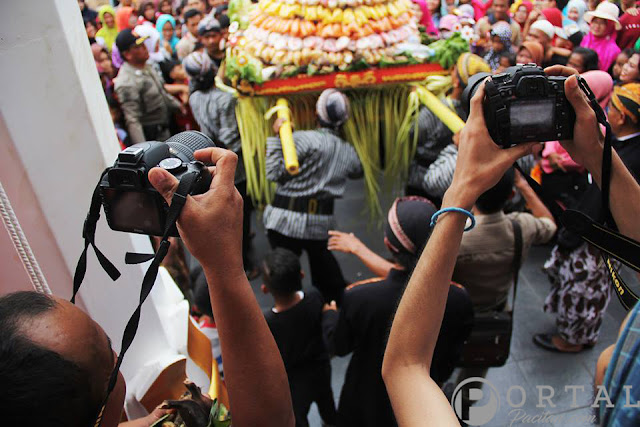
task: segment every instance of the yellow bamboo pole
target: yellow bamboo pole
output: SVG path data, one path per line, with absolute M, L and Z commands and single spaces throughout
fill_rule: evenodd
M 279 98 L 276 103 L 277 109 L 277 117 L 284 120 L 280 128 L 279 133 L 282 146 L 285 168 L 290 175 L 297 175 L 299 172 L 299 164 L 295 146 L 293 141 L 291 121 L 289 106 L 287 100 L 284 98 Z
M 454 134 L 460 131 L 464 126 L 464 121 L 457 116 L 457 114 L 447 107 L 434 95 L 428 90 L 422 87 L 417 88 L 418 95 L 422 103 L 442 121 Z

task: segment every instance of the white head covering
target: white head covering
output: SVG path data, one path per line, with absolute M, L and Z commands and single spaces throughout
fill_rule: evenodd
M 144 43 L 149 53 L 150 60 L 157 63 L 161 62 L 165 59 L 162 53 L 159 49 L 159 45 L 160 35 L 156 29 L 151 25 L 142 24 L 135 27 L 134 30 L 138 36 L 143 37 L 147 37 Z
M 541 31 L 545 33 L 549 38 L 549 39 L 553 39 L 553 38 L 555 34 L 555 29 L 554 25 L 550 22 L 546 20 L 538 20 L 533 23 L 530 28 L 531 30 L 536 29 Z

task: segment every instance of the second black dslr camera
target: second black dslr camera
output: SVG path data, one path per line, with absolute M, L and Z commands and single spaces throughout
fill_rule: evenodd
M 196 195 L 206 192 L 211 184 L 212 177 L 206 166 L 193 158 L 196 150 L 215 146 L 211 139 L 197 131 L 186 131 L 169 138 L 166 142 L 146 142 L 133 145 L 120 152 L 115 163 L 103 177 L 100 184 L 103 206 L 109 226 L 113 230 L 160 236 L 164 233 L 169 206 L 164 199 L 148 181 L 148 171 L 154 167 L 158 166 L 170 172 L 179 180 L 186 173 L 197 173 L 196 178 L 186 194 Z M 170 232 L 171 236 L 179 236 L 175 227 Z
M 572 139 L 575 120 L 575 113 L 564 92 L 565 76 L 547 76 L 542 69 L 534 64 L 512 66 L 500 74 L 479 73 L 471 76 L 462 96 L 463 105 L 468 113 L 470 106 L 470 100 L 486 77 L 491 77 L 485 85 L 485 98 L 483 102 L 485 120 L 489 133 L 496 144 L 506 148 L 520 143 Z

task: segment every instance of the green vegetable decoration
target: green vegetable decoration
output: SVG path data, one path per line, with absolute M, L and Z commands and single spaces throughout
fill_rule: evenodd
M 430 49 L 434 50 L 434 57 L 432 58 L 432 62 L 437 62 L 445 69 L 451 68 L 456 62 L 461 54 L 470 51 L 469 42 L 464 39 L 460 34 L 456 32 L 449 39 L 437 41 L 428 45 Z
M 263 67 L 261 62 L 254 57 L 246 54 L 241 48 L 247 42 L 243 37 L 239 37 L 232 35 L 229 39 L 229 48 L 232 54 L 228 54 L 226 59 L 225 76 L 235 87 L 238 80 L 245 80 L 249 82 L 260 84 L 263 83 L 262 73 Z

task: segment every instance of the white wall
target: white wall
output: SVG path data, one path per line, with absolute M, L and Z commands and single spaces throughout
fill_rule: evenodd
M 71 278 L 83 246 L 81 231 L 92 193 L 101 171 L 115 160 L 119 147 L 88 43 L 76 0 L 51 0 L 43 1 L 3 0 L 0 7 L 0 159 L 0 177 L 52 289 L 59 296 L 69 298 L 72 290 Z M 123 263 L 125 251 L 150 252 L 151 248 L 147 237 L 109 231 L 102 217 L 96 238 L 97 244 L 123 274 L 115 283 L 101 270 L 93 252 L 89 252 L 87 273 L 80 295 L 81 303 L 87 311 L 109 334 L 118 350 L 124 326 L 135 308 L 143 275 L 147 265 L 127 266 Z M 122 371 L 126 379 L 132 378 L 142 365 L 157 355 L 172 349 L 161 325 L 157 308 L 150 299 L 145 305 L 138 334 L 122 365 Z M 13 256 L 0 261 L 1 293 L 27 286 L 23 271 Z M 0 240 L 1 254 L 9 255 L 12 249 L 4 235 Z

